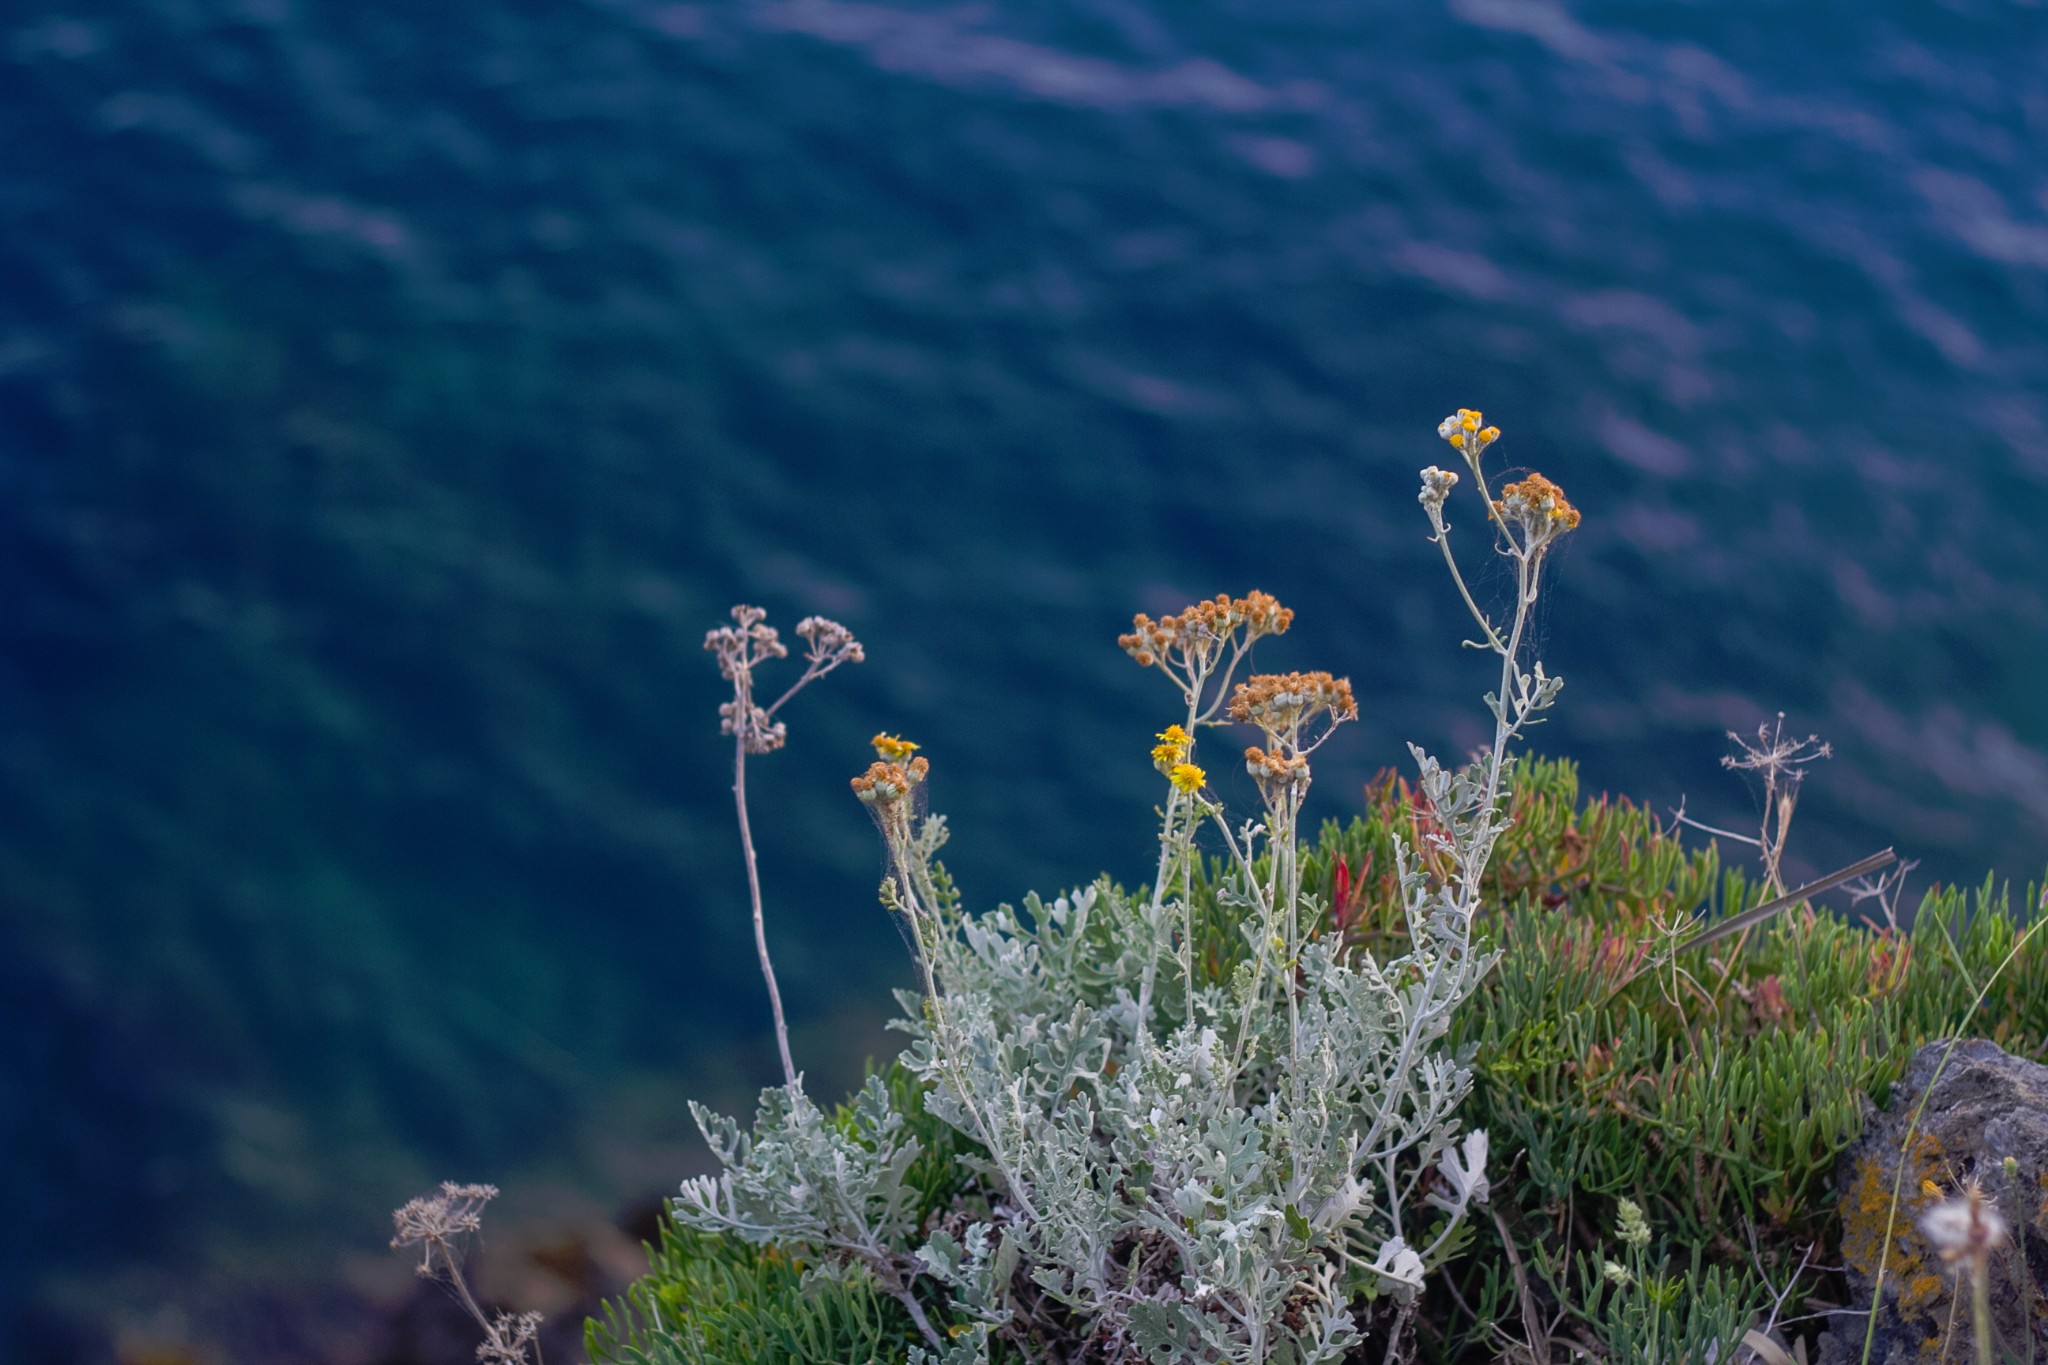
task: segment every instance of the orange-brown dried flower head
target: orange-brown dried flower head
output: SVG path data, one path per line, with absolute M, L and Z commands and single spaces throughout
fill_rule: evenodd
M 1256 745 L 1245 749 L 1246 768 L 1269 806 L 1276 806 L 1290 795 L 1298 797 L 1307 791 L 1311 779 L 1309 763 L 1305 755 L 1297 753 L 1290 755 L 1276 749 L 1269 753 Z
M 1236 688 L 1228 709 L 1232 720 L 1255 724 L 1272 736 L 1296 737 L 1303 726 L 1324 715 L 1334 723 L 1356 719 L 1357 709 L 1349 680 L 1336 678 L 1324 671 L 1256 675 Z
M 1540 473 L 1531 473 L 1523 479 L 1503 486 L 1501 498 L 1492 505 L 1503 525 L 1518 525 L 1522 527 L 1530 545 L 1539 546 L 1577 527 L 1581 519 L 1580 513 L 1569 501 L 1560 487 Z
M 1265 636 L 1283 633 L 1290 627 L 1294 613 L 1265 592 L 1254 591 L 1239 599 L 1221 595 L 1155 620 L 1142 612 L 1133 617 L 1133 631 L 1120 636 L 1117 643 L 1142 666 L 1203 667 L 1242 631 L 1242 645 Z
M 865 804 L 886 806 L 893 805 L 926 779 L 929 769 L 928 760 L 916 756 L 907 765 L 878 760 L 870 765 L 865 773 L 852 779 L 850 784 L 857 798 Z
M 1147 614 L 1139 613 L 1133 618 L 1133 632 L 1118 636 L 1118 645 L 1142 666 L 1149 667 L 1158 662 L 1172 640 L 1172 631 L 1162 624 L 1154 622 Z
M 1248 639 L 1284 633 L 1288 630 L 1294 617 L 1294 611 L 1281 605 L 1275 597 L 1261 591 L 1254 590 L 1233 604 L 1248 628 Z

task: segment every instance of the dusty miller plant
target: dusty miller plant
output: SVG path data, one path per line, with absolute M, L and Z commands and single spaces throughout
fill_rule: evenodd
M 1438 428 L 1469 468 L 1514 581 L 1511 611 L 1498 623 L 1476 604 L 1451 552 L 1445 506 L 1459 474 L 1425 468 L 1419 500 L 1458 591 L 1500 667 L 1491 744 L 1458 769 L 1411 747 L 1432 818 L 1419 844 L 1396 847 L 1409 950 L 1388 962 L 1309 930 L 1324 919 L 1301 877 L 1300 816 L 1316 750 L 1357 710 L 1348 682 L 1322 672 L 1236 676 L 1254 642 L 1289 628 L 1293 614 L 1264 593 L 1207 601 L 1157 621 L 1138 615 L 1124 650 L 1168 677 L 1183 709 L 1151 755 L 1166 784 L 1153 885 L 1126 893 L 1105 880 L 1054 900 L 968 916 L 937 858 L 947 830 L 919 799 L 930 767 L 906 740 L 877 736 L 877 760 L 852 785 L 878 823 L 890 858 L 881 898 L 911 931 L 924 990 L 905 996 L 906 1065 L 927 1085 L 926 1107 L 980 1145 L 987 1199 L 982 1215 L 935 1231 L 910 1224 L 905 1175 L 919 1149 L 873 1082 L 841 1124 L 829 1124 L 794 1081 L 765 1094 L 751 1139 L 729 1120 L 698 1114 L 725 1172 L 688 1183 L 674 1209 L 682 1224 L 806 1250 L 826 1273 L 866 1273 L 901 1302 L 947 1365 L 985 1360 L 992 1335 L 1071 1359 L 1248 1364 L 1335 1361 L 1360 1344 L 1357 1300 L 1387 1297 L 1391 1360 L 1427 1275 L 1459 1248 L 1467 1209 L 1488 1197 L 1486 1133 L 1459 1131 L 1471 1071 L 1444 1043 L 1451 1021 L 1495 961 L 1481 931 L 1481 876 L 1504 829 L 1510 744 L 1552 704 L 1562 683 L 1529 656 L 1527 632 L 1548 550 L 1579 518 L 1558 487 L 1536 473 L 1490 494 L 1480 460 L 1499 432 L 1463 409 Z M 1250 726 L 1259 741 L 1241 752 L 1262 809 L 1233 822 L 1194 757 L 1201 732 L 1228 725 Z M 1231 924 L 1227 952 L 1201 954 L 1193 880 L 1201 835 L 1212 835 L 1229 863 L 1215 905 Z M 917 1295 L 918 1280 L 950 1306 L 951 1335 L 935 1330 Z

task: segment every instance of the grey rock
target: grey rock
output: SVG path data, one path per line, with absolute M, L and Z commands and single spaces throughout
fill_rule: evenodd
M 1922 1232 L 1920 1219 L 1930 1208 L 1958 1197 L 1965 1181 L 1975 1178 L 2009 1229 L 2006 1243 L 1989 1258 L 1994 1359 L 2048 1359 L 2048 1067 L 2009 1055 L 1988 1040 L 1928 1043 L 1916 1053 L 1883 1112 L 1873 1113 L 1861 1138 L 1844 1153 L 1837 1175 L 1843 1221 L 1843 1253 L 1852 1301 L 1820 1339 L 1819 1365 L 1853 1365 L 1864 1358 L 1866 1312 L 1876 1300 L 1869 1360 L 1875 1365 L 1967 1364 L 1975 1360 L 1971 1289 Z M 1884 1268 L 1880 1290 L 1877 1275 L 1881 1254 Z

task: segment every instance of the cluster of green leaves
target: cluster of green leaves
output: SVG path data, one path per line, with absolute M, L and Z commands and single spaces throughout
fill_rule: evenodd
M 1844 1226 L 1832 1184 L 1838 1158 L 1922 1043 L 1968 1031 L 2025 1056 L 2048 1054 L 2048 934 L 2021 943 L 2025 925 L 1995 886 L 1931 891 L 1903 929 L 1803 907 L 1707 948 L 1673 953 L 1688 928 L 1754 906 L 1769 894 L 1707 844 L 1691 848 L 1646 808 L 1621 799 L 1581 799 L 1572 763 L 1538 759 L 1519 763 L 1511 781 L 1513 821 L 1487 871 L 1488 930 L 1501 959 L 1452 1028 L 1478 1079 L 1461 1117 L 1492 1136 L 1493 1207 L 1429 1290 L 1418 1318 L 1421 1348 L 1436 1362 L 1559 1357 L 1590 1347 L 1617 1359 L 1724 1360 L 1790 1286 L 1789 1304 L 1825 1286 L 1823 1267 L 1840 1264 Z M 589 1331 L 593 1360 L 641 1365 L 716 1365 L 744 1361 L 900 1361 L 918 1340 L 902 1308 L 853 1271 L 798 1267 L 785 1254 L 723 1236 L 668 1232 L 648 1277 Z M 1428 850 L 1432 816 L 1414 787 L 1390 776 L 1369 787 L 1363 815 L 1324 831 L 1304 857 L 1304 884 L 1320 889 L 1318 933 L 1392 961 L 1408 948 L 1393 844 Z M 892 1065 L 884 1079 L 925 1149 L 913 1177 L 928 1225 L 986 1208 L 970 1142 L 926 1112 L 914 1078 Z M 1226 981 L 1247 950 L 1218 882 L 1198 877 L 1193 893 L 1194 973 L 1203 986 Z M 1626 1246 L 1614 1229 L 1621 1199 L 1641 1206 L 1651 1240 Z M 1536 1311 L 1526 1312 L 1517 1267 Z
M 1629 1247 L 1621 1260 L 1599 1261 L 1582 1251 L 1577 1257 L 1576 1309 L 1590 1329 L 1586 1334 L 1614 1361 L 1703 1363 L 1730 1359 L 1732 1349 L 1757 1322 L 1769 1299 L 1764 1287 L 1738 1271 L 1709 1263 L 1697 1248 L 1690 1249 L 1682 1261 Z
M 635 1365 L 732 1365 L 772 1360 L 896 1364 L 921 1340 L 901 1306 L 866 1279 L 844 1276 L 806 1284 L 806 1265 L 773 1247 L 756 1247 L 733 1237 L 679 1228 L 665 1220 L 659 1246 L 650 1249 L 650 1273 L 632 1287 L 624 1301 L 607 1305 L 603 1315 L 586 1323 L 586 1344 L 593 1360 Z
M 664 1217 L 659 1244 L 649 1249 L 650 1269 L 624 1296 L 586 1324 L 586 1345 L 592 1361 L 614 1365 L 754 1365 L 768 1361 L 896 1365 L 923 1343 L 906 1310 L 858 1266 L 832 1260 L 808 1260 L 797 1250 L 679 1226 Z M 901 1115 L 919 1150 L 903 1174 L 903 1187 L 913 1198 L 912 1222 L 935 1225 L 981 1196 L 972 1169 L 974 1146 L 955 1129 L 926 1112 L 920 1083 L 894 1062 L 878 1074 L 894 1113 Z M 860 1130 L 852 1103 L 835 1110 L 831 1125 L 849 1139 Z M 943 1318 L 942 1306 L 935 1295 L 926 1310 Z
M 1930 891 L 1905 929 L 1802 906 L 1710 948 L 1673 952 L 1701 909 L 1709 921 L 1760 903 L 1769 893 L 1706 846 L 1689 849 L 1646 808 L 1620 799 L 1581 800 L 1574 764 L 1529 759 L 1513 775 L 1512 824 L 1490 866 L 1487 901 L 1500 962 L 1452 1030 L 1479 1077 L 1463 1117 L 1492 1136 L 1495 1227 L 1481 1229 L 1426 1313 L 1438 1359 L 1488 1359 L 1557 1323 L 1558 1345 L 1595 1345 L 1629 1359 L 1631 1344 L 1661 1321 L 1665 1343 L 1719 1341 L 1722 1360 L 1788 1283 L 1812 1291 L 1821 1273 L 1800 1266 L 1837 1265 L 1843 1229 L 1832 1184 L 1839 1155 L 1861 1132 L 1866 1099 L 1881 1104 L 1920 1045 L 1965 1031 L 2037 1057 L 2048 1043 L 2048 935 L 2020 944 L 2025 927 L 1996 886 Z M 1389 776 L 1369 789 L 1365 815 L 1325 829 L 1308 874 L 1331 891 L 1325 928 L 1381 955 L 1399 951 L 1405 926 L 1389 871 L 1395 834 L 1424 849 L 1431 816 L 1412 788 Z M 1610 1230 L 1619 1199 L 1640 1204 L 1657 1237 L 1647 1263 L 1626 1287 L 1586 1270 L 1622 1254 Z M 1523 1316 L 1502 1238 L 1512 1238 L 1541 1307 L 1535 1323 Z

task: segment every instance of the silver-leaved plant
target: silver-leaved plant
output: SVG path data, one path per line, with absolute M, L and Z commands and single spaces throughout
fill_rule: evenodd
M 1412 747 L 1427 818 L 1419 847 L 1397 844 L 1397 870 L 1411 950 L 1386 962 L 1318 930 L 1327 908 L 1302 886 L 1299 820 L 1315 750 L 1357 712 L 1349 683 L 1321 672 L 1235 676 L 1256 640 L 1288 630 L 1293 614 L 1264 593 L 1209 601 L 1156 621 L 1141 614 L 1120 642 L 1132 658 L 1169 676 L 1185 709 L 1151 754 L 1166 784 L 1156 879 L 1136 893 L 1102 882 L 1053 900 L 969 916 L 935 859 L 947 831 L 918 800 L 929 766 L 905 740 L 877 736 L 877 760 L 853 785 L 879 824 L 891 861 L 882 899 L 909 926 L 925 988 L 905 997 L 906 1065 L 926 1084 L 925 1107 L 981 1146 L 986 1216 L 939 1231 L 912 1224 L 905 1173 L 921 1151 L 874 1082 L 835 1125 L 793 1083 L 766 1093 L 751 1143 L 731 1121 L 698 1115 L 725 1172 L 686 1185 L 675 1214 L 686 1225 L 804 1249 L 821 1264 L 867 1274 L 902 1302 L 933 1349 L 913 1360 L 983 1361 L 992 1334 L 1040 1344 L 1062 1331 L 1078 1358 L 1255 1365 L 1336 1361 L 1360 1341 L 1359 1301 L 1387 1297 L 1395 1347 L 1426 1277 L 1453 1252 L 1469 1206 L 1488 1199 L 1486 1134 L 1459 1129 L 1471 1071 L 1443 1045 L 1453 1016 L 1494 963 L 1480 927 L 1482 873 L 1506 826 L 1509 745 L 1554 701 L 1562 682 L 1523 656 L 1548 548 L 1579 519 L 1557 486 L 1535 473 L 1491 495 L 1479 463 L 1499 433 L 1463 409 L 1438 430 L 1464 456 L 1515 580 L 1512 616 L 1499 626 L 1476 605 L 1450 551 L 1445 505 L 1458 474 L 1426 468 L 1419 500 L 1459 592 L 1501 668 L 1491 745 L 1454 770 Z M 1200 732 L 1233 723 L 1257 734 L 1243 756 L 1263 810 L 1233 824 L 1194 759 Z M 1197 837 L 1209 834 L 1229 868 L 1207 896 L 1196 895 Z M 950 1337 L 934 1328 L 913 1289 L 919 1276 L 934 1280 L 956 1326 Z

